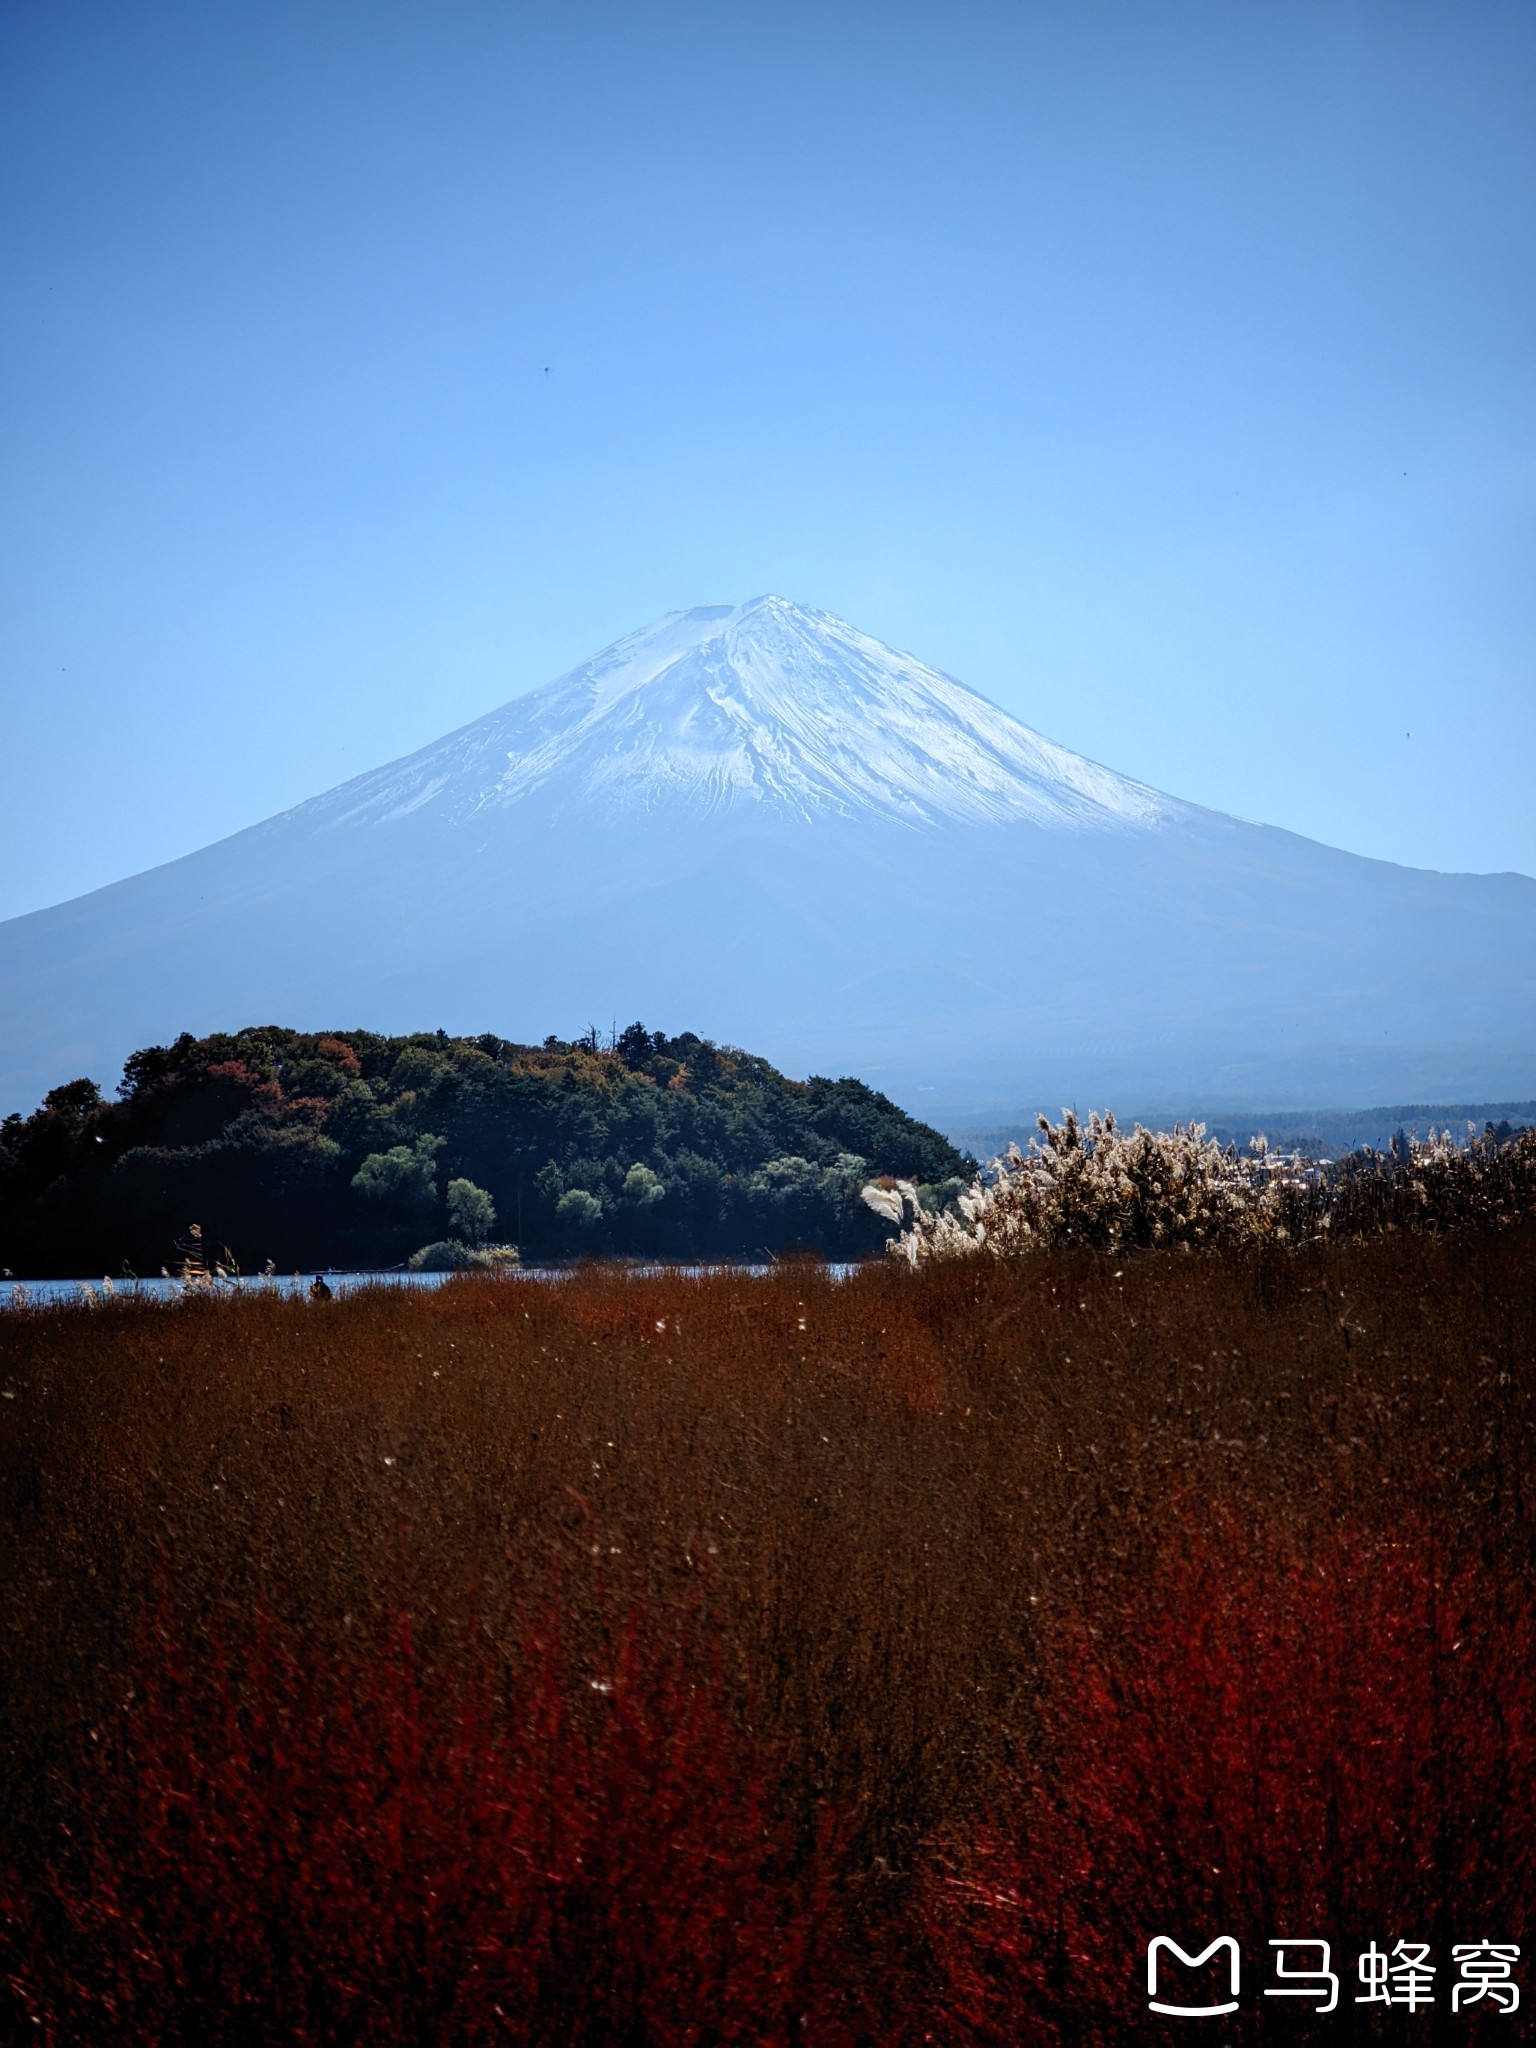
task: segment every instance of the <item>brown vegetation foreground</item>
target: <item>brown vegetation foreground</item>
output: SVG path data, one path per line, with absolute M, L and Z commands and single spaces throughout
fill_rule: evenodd
M 0 1903 L 11 2017 L 33 2040 L 1116 2040 L 1138 2027 L 1146 1939 L 1237 1934 L 1256 1973 L 1273 1935 L 1331 1937 L 1346 2004 L 1328 2021 L 1285 2010 L 1289 2038 L 1373 2038 L 1378 2016 L 1353 2001 L 1355 1950 L 1405 1937 L 1438 1943 L 1440 2015 L 1448 2013 L 1452 1941 L 1525 1941 L 1536 1892 L 1528 1825 L 1536 1765 L 1531 1616 L 1536 1223 L 1494 1232 L 1234 1256 L 1044 1254 L 1032 1262 L 693 1277 L 584 1268 L 564 1282 L 462 1280 L 429 1295 L 370 1290 L 327 1304 L 265 1298 L 21 1311 L 0 1319 L 0 1626 L 4 1648 Z M 280 1919 L 311 1954 L 357 1936 L 317 1894 L 358 1878 L 358 1842 L 397 1914 L 368 1957 L 336 1948 L 298 2014 L 296 1963 L 233 1964 Z M 526 1885 L 512 1919 L 529 1981 L 487 1973 L 483 1888 L 512 1865 L 586 1904 L 574 1933 Z M 263 1828 L 300 1845 L 212 1963 L 143 1959 L 278 1857 Z M 413 1866 L 463 1872 L 480 1857 L 482 1886 L 447 1935 L 398 1904 Z M 642 1919 L 592 1918 L 598 1839 L 639 1841 L 664 1807 L 664 1840 L 611 1878 Z M 708 1927 L 655 1894 L 687 1886 L 718 1901 Z M 547 1813 L 512 1824 L 539 1755 Z M 1253 1976 L 1233 2032 L 1270 2023 Z M 1458 2039 L 1500 2019 L 1488 2004 L 1457 2015 Z M 478 1958 L 468 1976 L 442 1962 L 453 1940 Z

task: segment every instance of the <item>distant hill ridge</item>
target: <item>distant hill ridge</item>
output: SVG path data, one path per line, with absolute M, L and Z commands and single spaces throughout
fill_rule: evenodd
M 869 1177 L 886 1173 L 939 1184 L 969 1167 L 947 1140 L 856 1079 L 792 1081 L 763 1059 L 686 1032 L 673 1038 L 637 1023 L 612 1037 L 518 1045 L 491 1034 L 455 1039 L 442 1032 L 390 1037 L 356 1029 L 315 1035 L 266 1026 L 149 1047 L 131 1056 L 116 1103 L 85 1078 L 52 1091 L 36 1112 L 0 1123 L 0 1265 L 26 1275 L 158 1272 L 195 1221 L 212 1253 L 229 1246 L 242 1269 L 395 1265 L 420 1248 L 512 1241 L 534 1257 L 613 1253 L 685 1258 L 777 1254 L 799 1247 L 847 1258 L 878 1248 L 886 1231 L 858 1197 Z
M 1175 1116 L 1147 1114 L 1129 1115 L 1122 1120 L 1127 1128 L 1139 1121 L 1151 1128 L 1167 1129 L 1172 1122 L 1201 1122 L 1210 1138 L 1245 1149 L 1252 1137 L 1263 1134 L 1275 1151 L 1297 1151 L 1310 1159 L 1334 1160 L 1367 1147 L 1385 1151 L 1399 1131 L 1424 1139 L 1430 1131 L 1448 1130 L 1458 1141 L 1483 1132 L 1490 1124 L 1498 1131 L 1536 1126 L 1536 1099 L 1517 1102 L 1395 1105 L 1356 1110 L 1280 1111 L 1233 1118 L 1229 1113 L 1180 1112 Z M 956 1145 L 982 1159 L 1003 1153 L 1010 1143 L 1027 1144 L 1035 1128 L 1031 1120 L 1026 1117 L 949 1132 Z

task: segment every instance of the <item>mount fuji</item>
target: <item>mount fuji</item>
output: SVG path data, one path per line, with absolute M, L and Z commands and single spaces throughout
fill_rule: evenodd
M 1182 802 L 1054 744 L 961 684 L 830 616 L 771 597 L 673 614 L 436 743 L 185 858 L 0 927 L 0 1108 L 28 1108 L 44 1089 L 83 1072 L 107 1082 L 131 1049 L 176 1035 L 275 1020 L 301 1028 L 447 1029 L 536 1039 L 634 1019 L 746 1045 L 793 1071 L 855 1072 L 934 1121 L 1072 1101 L 1221 1109 L 1494 1098 L 1536 1094 L 1536 879 L 1435 874 L 1366 859 Z

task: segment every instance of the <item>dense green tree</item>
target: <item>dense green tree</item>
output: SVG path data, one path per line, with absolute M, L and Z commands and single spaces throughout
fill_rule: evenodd
M 630 1167 L 624 1178 L 622 1189 L 622 1199 L 634 1209 L 645 1210 L 666 1198 L 666 1186 L 660 1175 L 641 1162 Z
M 458 1237 L 473 1245 L 484 1244 L 496 1222 L 496 1211 L 491 1196 L 466 1177 L 450 1180 L 446 1190 L 446 1202 L 450 1224 Z
M 793 1082 L 757 1056 L 685 1033 L 674 1038 L 634 1023 L 608 1049 L 599 1037 L 520 1046 L 490 1034 L 456 1040 L 436 1031 L 392 1038 L 356 1029 L 309 1035 L 270 1025 L 143 1049 L 128 1061 L 115 1102 L 85 1080 L 54 1090 L 34 1113 L 0 1123 L 0 1263 L 19 1273 L 157 1271 L 192 1220 L 244 1265 L 397 1264 L 430 1239 L 471 1244 L 498 1227 L 533 1258 L 583 1251 L 671 1258 L 746 1256 L 802 1245 L 841 1258 L 876 1249 L 887 1227 L 855 1198 L 865 1178 L 886 1173 L 933 1185 L 967 1166 L 945 1139 L 854 1079 Z
M 586 1189 L 577 1187 L 567 1190 L 556 1205 L 556 1216 L 563 1232 L 568 1238 L 578 1239 L 595 1231 L 603 1216 L 602 1203 Z
M 355 1191 L 373 1199 L 415 1209 L 427 1209 L 437 1201 L 435 1160 L 445 1141 L 440 1137 L 422 1135 L 411 1145 L 399 1144 L 382 1153 L 371 1154 L 364 1160 L 350 1183 Z

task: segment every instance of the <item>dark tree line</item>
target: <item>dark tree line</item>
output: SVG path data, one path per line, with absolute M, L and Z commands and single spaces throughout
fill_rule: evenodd
M 858 1200 L 869 1178 L 892 1174 L 933 1186 L 965 1172 L 969 1163 L 941 1136 L 856 1079 L 791 1081 L 759 1057 L 685 1033 L 675 1039 L 635 1023 L 604 1047 L 597 1036 L 525 1047 L 493 1036 L 306 1034 L 268 1026 L 142 1049 L 127 1062 L 116 1102 L 86 1079 L 52 1090 L 36 1112 L 0 1124 L 0 1264 L 21 1275 L 158 1272 L 194 1220 L 213 1249 L 229 1246 L 240 1268 L 392 1265 L 436 1242 L 449 1262 L 478 1246 L 514 1242 L 527 1258 L 613 1253 L 688 1259 L 807 1249 L 846 1258 L 877 1249 L 888 1228 Z

